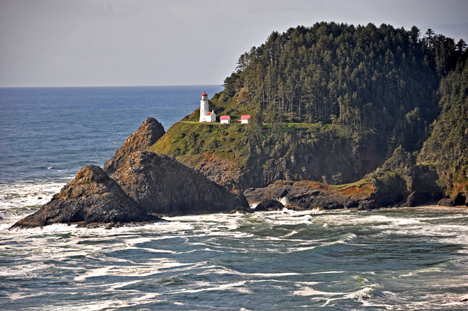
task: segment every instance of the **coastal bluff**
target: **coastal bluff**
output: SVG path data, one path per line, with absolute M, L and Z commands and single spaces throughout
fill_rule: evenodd
M 163 126 L 154 118 L 147 118 L 138 129 L 135 133 L 133 133 L 115 153 L 112 158 L 105 162 L 103 170 L 110 175 L 119 169 L 125 162 L 125 161 L 133 152 L 146 150 L 157 141 L 166 133 Z

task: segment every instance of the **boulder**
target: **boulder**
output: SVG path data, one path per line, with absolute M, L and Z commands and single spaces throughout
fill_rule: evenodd
M 164 127 L 154 118 L 147 118 L 142 124 L 135 133 L 133 133 L 115 153 L 113 157 L 109 160 L 105 162 L 104 166 L 104 170 L 110 175 L 116 171 L 124 164 L 126 159 L 134 152 L 139 151 L 145 151 L 152 145 L 161 137 L 165 134 Z
M 84 224 L 99 223 L 129 222 L 136 221 L 143 221 L 159 218 L 148 216 L 144 211 L 137 203 L 124 192 L 120 186 L 103 171 L 100 167 L 93 165 L 89 165 L 80 169 L 74 180 L 70 182 L 61 189 L 60 193 L 54 195 L 51 201 L 46 204 L 35 213 L 19 221 L 10 228 L 30 228 L 44 226 L 56 223 L 80 223 Z
M 262 201 L 255 207 L 255 211 L 281 211 L 284 207 L 284 205 L 280 202 L 276 200 L 268 199 Z
M 180 163 L 171 157 L 146 151 L 139 151 L 132 154 L 128 161 L 115 172 L 112 176 L 127 194 L 137 202 L 147 212 L 162 215 L 202 214 L 224 212 L 231 212 L 235 210 L 247 210 L 249 206 L 243 194 L 237 194 L 229 192 L 223 187 L 208 179 L 199 172 Z
M 247 189 L 244 193 L 249 202 L 255 202 L 269 200 L 275 200 L 283 198 L 286 198 L 287 206 L 285 207 L 294 206 L 297 208 L 306 209 L 322 208 L 325 209 L 334 209 L 353 208 L 358 206 L 361 199 L 348 196 L 339 195 L 328 191 L 315 189 L 308 186 L 295 186 L 289 185 L 283 186 L 272 185 L 262 188 L 253 188 Z
M 423 192 L 415 191 L 408 196 L 406 201 L 402 204 L 399 206 L 404 207 L 412 207 L 424 204 L 433 203 L 437 202 L 441 199 L 442 195 L 440 192 L 431 193 L 429 192 Z
M 441 206 L 445 206 L 449 207 L 453 206 L 464 205 L 466 206 L 466 200 L 467 200 L 464 194 L 460 193 L 457 194 L 457 195 L 452 198 L 444 198 L 439 201 L 438 205 Z

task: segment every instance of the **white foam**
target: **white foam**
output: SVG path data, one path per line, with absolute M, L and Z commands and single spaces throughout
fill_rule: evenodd
M 289 201 L 287 197 L 286 196 L 284 197 L 280 198 L 277 200 L 285 206 L 289 204 Z
M 81 275 L 74 278 L 74 281 L 80 282 L 83 281 L 88 278 L 95 277 L 103 276 L 108 275 L 108 271 L 115 267 L 113 266 L 106 266 L 108 267 L 93 269 L 89 270 L 85 273 Z
M 345 293 L 329 292 L 325 292 L 317 290 L 312 287 L 310 287 L 321 283 L 313 282 L 308 282 L 311 286 L 307 286 L 301 286 L 299 290 L 294 291 L 293 294 L 297 296 L 331 296 L 342 295 Z
M 28 206 L 40 206 L 48 202 L 54 194 L 59 192 L 60 190 L 71 178 L 64 178 L 59 181 L 40 183 L 26 182 L 28 181 L 13 183 L 15 184 L 0 184 L 0 212 L 5 212 L 10 209 L 17 208 L 22 208 Z

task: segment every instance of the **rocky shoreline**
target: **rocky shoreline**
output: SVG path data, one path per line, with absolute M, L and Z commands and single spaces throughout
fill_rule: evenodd
M 251 188 L 244 191 L 244 195 L 251 205 L 258 204 L 256 210 L 279 210 L 285 207 L 291 209 L 300 210 L 321 209 L 325 210 L 342 209 L 369 210 L 388 207 L 414 207 L 423 204 L 430 204 L 449 207 L 456 206 L 468 206 L 468 200 L 464 195 L 459 195 L 457 199 L 451 198 L 439 199 L 428 193 L 418 193 L 406 191 L 389 193 L 384 193 L 374 192 L 369 194 L 347 195 L 303 185 L 277 185 L 273 184 L 263 188 Z
M 60 193 L 54 195 L 51 201 L 46 204 L 37 211 L 14 224 L 10 229 L 23 229 L 41 227 L 56 223 L 75 224 L 81 227 L 91 227 L 102 226 L 108 228 L 116 226 L 141 224 L 158 221 L 164 216 L 242 211 L 248 210 L 249 204 L 242 193 L 232 193 L 223 187 L 208 179 L 199 172 L 182 164 L 170 157 L 145 150 L 164 134 L 163 126 L 154 118 L 146 119 L 138 130 L 128 138 L 122 147 L 118 149 L 113 158 L 106 162 L 104 169 L 94 165 L 89 165 L 80 169 L 75 178 L 61 189 Z
M 284 208 L 299 210 L 322 209 L 326 210 L 343 209 L 368 210 L 385 207 L 412 207 L 423 204 L 437 204 L 441 206 L 468 205 L 468 194 L 459 193 L 455 198 L 442 198 L 442 193 L 433 193 L 429 190 L 410 191 L 404 183 L 397 180 L 391 188 L 375 192 L 371 185 L 363 185 L 365 192 L 355 187 L 353 193 L 333 191 L 323 185 L 319 187 L 304 182 L 276 183 L 260 188 L 249 188 L 242 192 L 228 189 L 205 176 L 202 170 L 196 170 L 180 163 L 171 157 L 146 151 L 166 133 L 161 124 L 155 118 L 147 118 L 135 133 L 130 136 L 112 158 L 106 162 L 103 169 L 94 165 L 84 166 L 77 174 L 74 180 L 70 182 L 46 204 L 35 213 L 15 223 L 10 229 L 22 229 L 47 226 L 54 223 L 75 224 L 79 227 L 102 227 L 111 228 L 125 225 L 130 226 L 161 221 L 161 217 L 194 214 L 226 213 L 280 210 Z M 249 205 L 256 205 L 256 209 L 251 209 Z M 428 177 L 426 172 L 420 176 Z

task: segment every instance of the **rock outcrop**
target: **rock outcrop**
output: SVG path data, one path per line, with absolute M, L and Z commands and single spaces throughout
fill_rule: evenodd
M 77 174 L 74 180 L 70 182 L 61 189 L 60 193 L 54 195 L 51 201 L 46 204 L 35 213 L 30 215 L 14 224 L 10 229 L 19 228 L 28 228 L 39 227 L 57 223 L 72 223 L 85 224 L 100 223 L 105 224 L 119 222 L 126 223 L 134 221 L 145 221 L 159 218 L 150 216 L 131 198 L 124 192 L 120 186 L 103 171 L 99 166 L 89 165 L 82 168 Z
M 112 176 L 120 185 L 124 191 L 140 205 L 146 212 L 161 215 L 201 214 L 223 212 L 230 212 L 236 210 L 248 210 L 248 204 L 243 194 L 235 194 L 228 191 L 223 187 L 209 180 L 199 172 L 182 164 L 170 157 L 146 151 L 142 152 L 138 151 L 132 154 L 125 164 L 116 171 Z
M 271 199 L 267 199 L 262 201 L 255 207 L 255 211 L 279 211 L 283 209 L 284 207 L 284 205 L 280 202 L 276 200 Z
M 104 170 L 110 175 L 116 171 L 124 164 L 126 159 L 134 152 L 139 151 L 145 151 L 152 145 L 161 137 L 166 133 L 162 125 L 156 119 L 152 118 L 147 118 L 142 124 L 135 133 L 133 133 L 115 153 L 113 157 L 104 164 Z
M 101 225 L 111 226 L 122 224 L 160 220 L 159 215 L 205 214 L 210 213 L 242 211 L 248 210 L 249 206 L 243 194 L 231 193 L 222 186 L 211 181 L 194 169 L 190 168 L 167 156 L 163 156 L 145 150 L 164 134 L 163 126 L 154 118 L 148 118 L 133 135 L 127 139 L 122 147 L 118 149 L 113 158 L 106 162 L 104 169 L 93 165 L 84 166 L 77 174 L 74 180 L 69 183 L 45 205 L 35 213 L 19 221 L 10 228 L 30 228 L 44 226 L 56 223 L 75 223 L 81 226 L 93 227 Z
M 265 203 L 280 199 L 286 202 L 286 206 L 295 209 L 312 209 L 316 208 L 323 209 L 346 209 L 369 210 L 384 207 L 395 206 L 408 207 L 427 202 L 433 198 L 430 196 L 426 197 L 414 192 L 410 193 L 406 188 L 398 189 L 392 188 L 390 192 L 383 189 L 369 193 L 357 193 L 353 195 L 328 190 L 318 189 L 305 185 L 301 186 L 295 185 L 278 185 L 274 184 L 263 188 L 250 188 L 243 192 L 249 203 L 260 202 Z
M 242 174 L 241 169 L 237 167 L 229 160 L 216 157 L 210 156 L 201 161 L 198 168 L 195 168 L 209 179 L 216 183 L 221 185 L 230 190 L 242 189 L 239 183 L 242 179 Z
M 444 206 L 448 207 L 457 206 L 463 205 L 468 206 L 468 198 L 462 193 L 458 193 L 457 195 L 452 198 L 444 198 L 439 201 L 438 205 L 440 206 Z
M 267 201 L 268 200 L 286 199 L 286 206 L 290 205 L 306 209 L 320 208 L 325 209 L 357 208 L 362 200 L 368 197 L 355 197 L 339 195 L 328 191 L 320 190 L 307 186 L 278 186 L 273 184 L 268 187 L 262 188 L 251 188 L 245 191 L 244 194 L 249 202 Z

